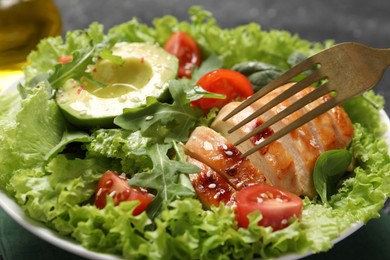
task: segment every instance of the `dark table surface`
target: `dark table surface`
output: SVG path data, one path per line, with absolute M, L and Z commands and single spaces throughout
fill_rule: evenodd
M 135 16 L 142 22 L 149 24 L 154 18 L 169 14 L 182 19 L 188 19 L 187 9 L 193 5 L 200 5 L 213 13 L 218 23 L 222 27 L 228 28 L 252 22 L 260 23 L 263 29 L 278 29 L 287 30 L 307 40 L 322 42 L 327 39 L 333 39 L 337 42 L 352 41 L 360 42 L 373 47 L 384 48 L 390 47 L 390 1 L 376 0 L 365 1 L 359 0 L 330 0 L 326 1 L 314 0 L 310 1 L 300 0 L 289 1 L 273 0 L 238 0 L 213 1 L 165 0 L 161 1 L 155 0 L 55 0 L 62 14 L 64 31 L 84 28 L 94 21 L 98 21 L 108 28 L 112 26 L 129 20 Z M 365 226 L 349 237 L 336 245 L 330 252 L 308 257 L 310 259 L 390 259 L 390 216 L 382 210 L 382 217 L 371 221 Z M 32 247 L 37 248 L 36 252 L 43 251 L 28 259 L 54 259 L 61 255 L 60 259 L 80 259 L 79 257 L 66 253 L 26 232 L 25 236 L 19 241 L 24 248 Z M 386 71 L 382 80 L 374 90 L 383 95 L 388 102 L 385 107 L 386 112 L 390 114 L 390 71 Z M 0 216 L 3 215 L 3 221 L 8 221 L 10 230 L 23 228 L 10 219 L 9 220 L 0 209 Z

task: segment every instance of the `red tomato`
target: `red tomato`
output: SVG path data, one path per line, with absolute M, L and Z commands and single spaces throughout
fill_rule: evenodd
M 274 230 L 278 230 L 288 226 L 288 220 L 292 217 L 300 218 L 302 216 L 303 204 L 302 200 L 297 196 L 289 192 L 282 191 L 276 188 L 263 184 L 258 184 L 246 187 L 239 191 L 236 198 L 237 205 L 236 216 L 236 220 L 238 221 L 238 225 L 242 227 L 248 227 L 249 221 L 247 217 L 248 214 L 255 211 L 260 211 L 262 215 L 262 218 L 257 225 L 266 226 L 271 226 Z
M 106 196 L 112 196 L 115 205 L 117 205 L 123 201 L 129 201 L 137 200 L 141 203 L 134 209 L 133 214 L 135 216 L 143 212 L 147 207 L 152 200 L 153 200 L 154 196 L 146 191 L 139 189 L 141 188 L 133 187 L 129 186 L 127 178 L 119 175 L 112 171 L 106 171 L 101 178 L 97 186 L 95 198 L 95 206 L 101 209 L 105 207 L 106 203 Z
M 193 66 L 199 66 L 201 61 L 200 55 L 200 51 L 198 46 L 194 39 L 188 34 L 184 32 L 175 32 L 171 34 L 171 35 L 165 43 L 163 48 L 168 52 L 177 57 L 179 61 L 178 76 L 181 77 L 185 77 L 190 78 L 192 73 Z
M 254 93 L 251 83 L 245 76 L 238 72 L 232 70 L 224 69 L 218 69 L 210 72 L 201 77 L 197 83 L 199 85 L 205 90 L 210 92 L 222 94 L 226 95 L 226 99 L 201 98 L 201 99 L 193 101 L 192 105 L 197 107 L 205 111 L 209 110 L 214 107 L 221 107 L 235 99 L 241 98 L 246 98 L 250 96 Z
M 58 58 L 58 62 L 62 64 L 65 64 L 71 61 L 72 61 L 73 57 L 71 56 L 62 56 Z

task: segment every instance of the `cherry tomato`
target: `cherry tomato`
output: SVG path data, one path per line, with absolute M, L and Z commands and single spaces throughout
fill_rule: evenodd
M 275 230 L 279 230 L 288 226 L 288 220 L 292 217 L 300 218 L 302 216 L 303 204 L 302 200 L 297 196 L 289 192 L 282 191 L 276 188 L 263 184 L 258 184 L 246 187 L 239 191 L 236 198 L 237 205 L 236 214 L 236 219 L 240 227 L 248 227 L 249 221 L 247 217 L 248 214 L 255 211 L 260 211 L 262 215 L 262 218 L 257 225 L 266 226 L 270 226 Z
M 62 56 L 58 58 L 58 62 L 62 64 L 65 64 L 71 61 L 72 61 L 73 57 L 71 56 Z
M 205 90 L 210 92 L 222 94 L 226 95 L 226 99 L 201 98 L 201 99 L 193 101 L 192 105 L 206 111 L 214 107 L 221 107 L 235 99 L 241 99 L 246 98 L 250 96 L 254 93 L 251 83 L 245 76 L 238 72 L 232 70 L 224 69 L 219 69 L 210 72 L 201 77 L 197 83 L 200 86 Z
M 115 205 L 117 205 L 123 201 L 130 201 L 137 200 L 141 203 L 134 209 L 133 214 L 135 216 L 143 212 L 147 207 L 154 197 L 153 195 L 137 187 L 133 187 L 129 186 L 127 178 L 119 175 L 112 171 L 106 171 L 100 179 L 97 186 L 96 190 L 95 199 L 95 206 L 102 210 L 106 205 L 106 196 L 112 196 Z
M 183 77 L 191 78 L 192 70 L 194 66 L 199 66 L 201 61 L 200 52 L 198 45 L 194 39 L 188 34 L 184 32 L 175 32 L 171 34 L 171 35 L 165 43 L 163 48 L 168 52 L 177 57 L 179 61 L 178 76 Z

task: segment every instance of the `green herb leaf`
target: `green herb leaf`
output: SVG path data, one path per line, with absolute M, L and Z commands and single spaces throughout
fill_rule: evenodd
M 53 157 L 55 155 L 63 150 L 66 146 L 67 145 L 73 142 L 79 142 L 86 143 L 91 141 L 91 137 L 85 132 L 79 131 L 65 130 L 62 137 L 61 141 L 55 146 L 46 154 L 44 158 L 46 161 Z
M 314 168 L 313 179 L 315 188 L 324 203 L 328 203 L 328 198 L 336 192 L 337 185 L 342 176 L 346 173 L 348 167 L 351 163 L 352 159 L 352 155 L 349 151 L 342 149 L 337 150 L 332 150 L 324 152 L 317 160 Z
M 257 91 L 278 77 L 284 72 L 284 71 L 273 65 L 262 62 L 254 61 L 249 61 L 251 62 L 246 62 L 238 64 L 232 67 L 232 69 L 243 74 L 249 79 L 252 84 L 254 91 Z
M 289 56 L 287 60 L 288 64 L 292 67 L 302 62 L 308 58 L 304 53 L 295 51 L 297 52 L 294 52 Z
M 167 156 L 168 150 L 172 148 L 172 144 L 156 144 L 147 148 L 147 153 L 150 157 L 153 163 L 153 169 L 149 172 L 136 173 L 129 181 L 130 185 L 138 186 L 151 189 L 157 191 L 157 195 L 148 209 L 148 214 L 153 218 L 158 215 L 162 208 L 165 206 L 175 198 L 186 196 L 194 196 L 194 191 L 181 184 L 182 179 L 179 175 L 184 174 L 195 173 L 199 171 L 197 167 L 191 164 L 181 161 L 172 160 Z
M 194 68 L 194 70 L 192 74 L 192 81 L 195 82 L 199 80 L 202 76 L 211 71 L 221 68 L 223 64 L 223 60 L 219 57 L 213 54 L 212 54 L 203 61 L 202 62 L 199 68 Z
M 138 108 L 125 109 L 123 114 L 114 119 L 114 123 L 124 129 L 134 131 L 140 130 L 145 135 L 169 142 L 171 140 L 186 141 L 190 132 L 193 128 L 200 117 L 201 111 L 198 110 L 191 107 L 181 82 L 179 81 L 171 81 L 169 85 L 169 90 L 174 101 L 172 104 L 159 102 L 155 97 L 148 97 L 146 105 Z
M 105 59 L 110 61 L 115 64 L 121 65 L 124 64 L 124 61 L 121 56 L 113 55 L 111 51 L 107 49 L 105 49 L 98 55 L 103 59 Z
M 84 73 L 87 66 L 92 63 L 92 60 L 95 49 L 95 47 L 90 47 L 73 52 L 73 58 L 71 62 L 64 64 L 58 64 L 55 66 L 55 70 L 53 74 L 49 77 L 48 81 L 50 82 L 53 89 L 56 89 L 63 85 L 65 81 L 71 78 L 78 80 Z

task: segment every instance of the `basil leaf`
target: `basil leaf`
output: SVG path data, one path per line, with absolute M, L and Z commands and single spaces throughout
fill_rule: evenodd
M 291 67 L 292 67 L 302 62 L 308 58 L 304 53 L 300 52 L 294 52 L 288 57 L 287 62 Z
M 255 92 L 257 91 L 278 77 L 284 72 L 282 70 L 275 66 L 267 63 L 255 61 L 250 61 L 248 62 L 244 62 L 236 65 L 232 67 L 232 70 L 239 72 L 247 77 L 251 83 L 253 88 Z
M 313 179 L 315 188 L 321 199 L 324 203 L 328 204 L 328 198 L 336 192 L 338 182 L 345 173 L 352 160 L 352 156 L 351 152 L 343 149 L 337 150 L 332 150 L 324 152 L 317 160 L 314 168 Z

